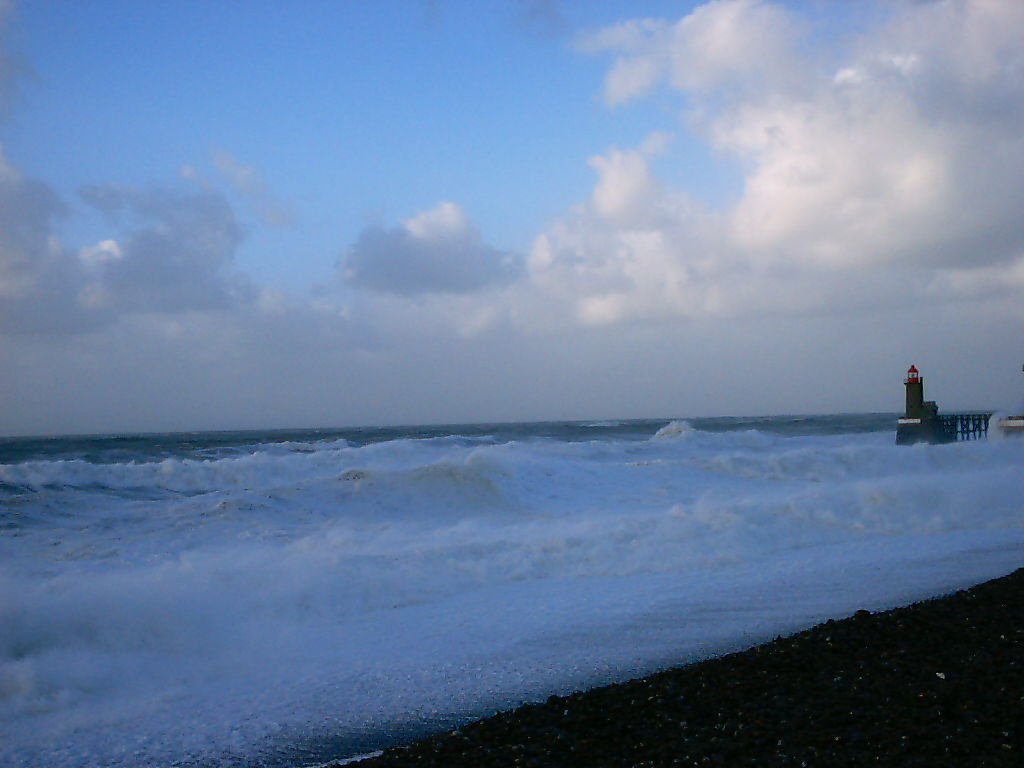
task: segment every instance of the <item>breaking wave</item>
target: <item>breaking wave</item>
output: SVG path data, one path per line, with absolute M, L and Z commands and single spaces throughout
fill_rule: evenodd
M 533 436 L 520 427 L 513 438 L 405 437 L 363 444 L 340 440 L 252 445 L 203 459 L 194 453 L 115 462 L 39 458 L 0 465 L 0 761 L 3 765 L 293 764 L 297 753 L 325 759 L 380 746 L 399 727 L 439 727 L 472 715 L 712 653 L 861 607 L 881 607 L 959 586 L 1018 566 L 1024 534 L 1018 503 L 1024 489 L 1024 440 L 896 448 L 890 431 L 781 435 L 759 429 L 705 430 L 675 420 L 628 433 L 624 423 L 559 430 L 547 424 Z
M 687 420 L 674 420 L 660 429 L 655 433 L 654 438 L 658 440 L 684 437 L 692 435 L 695 431 L 694 427 Z

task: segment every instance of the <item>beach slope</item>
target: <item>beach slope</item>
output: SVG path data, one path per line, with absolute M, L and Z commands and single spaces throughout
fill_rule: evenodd
M 381 756 L 358 763 L 359 768 L 394 766 L 965 766 L 1024 766 L 1024 568 L 1002 578 L 947 596 L 880 613 L 861 612 L 748 650 L 627 682 L 526 706 L 408 746 L 388 749 Z

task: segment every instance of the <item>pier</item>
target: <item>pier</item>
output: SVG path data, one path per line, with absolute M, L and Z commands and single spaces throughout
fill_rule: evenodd
M 992 414 L 984 413 L 972 413 L 968 414 L 952 414 L 939 416 L 942 432 L 949 437 L 948 442 L 963 440 L 974 440 L 987 437 L 989 422 Z
M 975 440 L 987 437 L 991 413 L 939 414 L 937 404 L 933 401 L 925 401 L 923 387 L 924 380 L 916 366 L 911 365 L 904 383 L 906 388 L 906 408 L 904 416 L 897 421 L 896 443 L 900 446 L 922 442 L 931 443 L 949 443 L 958 441 Z

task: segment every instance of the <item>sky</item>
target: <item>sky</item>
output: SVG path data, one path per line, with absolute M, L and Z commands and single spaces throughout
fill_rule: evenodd
M 11 435 L 540 420 L 899 411 L 906 368 L 916 363 L 941 410 L 1015 409 L 1024 405 L 1024 8 L 1018 0 L 587 2 L 580 0 L 387 0 L 383 2 L 179 2 L 0 0 L 0 434 Z

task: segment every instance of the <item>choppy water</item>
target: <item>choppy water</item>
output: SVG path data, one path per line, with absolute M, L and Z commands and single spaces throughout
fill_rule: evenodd
M 892 415 L 869 415 L 277 432 L 220 433 L 0 440 L 0 764 L 18 766 L 302 764 L 392 743 L 396 738 L 518 703 L 734 648 L 863 607 L 881 608 L 964 586 L 1024 565 L 1024 440 L 996 440 L 940 446 L 895 447 Z

